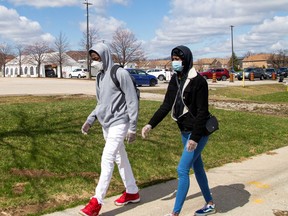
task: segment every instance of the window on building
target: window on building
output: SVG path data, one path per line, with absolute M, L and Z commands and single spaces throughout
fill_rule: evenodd
M 30 75 L 34 75 L 34 69 L 32 65 L 30 68 Z

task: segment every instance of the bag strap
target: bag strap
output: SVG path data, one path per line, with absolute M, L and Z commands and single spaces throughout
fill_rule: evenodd
M 96 77 L 97 83 L 98 88 L 99 87 L 99 83 L 101 72 L 99 72 Z
M 117 88 L 122 92 L 121 87 L 120 89 L 120 84 L 117 78 L 116 73 L 116 72 L 120 66 L 120 65 L 115 64 L 115 66 L 114 64 L 110 71 L 110 75 L 112 80 Z

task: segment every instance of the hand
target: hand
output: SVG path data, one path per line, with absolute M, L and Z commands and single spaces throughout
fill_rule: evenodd
M 81 130 L 81 131 L 84 135 L 88 135 L 87 134 L 91 126 L 88 122 L 85 122 L 82 127 Z
M 194 151 L 197 147 L 198 143 L 192 140 L 188 140 L 186 147 L 188 152 L 190 152 Z
M 148 133 L 152 128 L 152 126 L 148 124 L 146 125 L 142 128 L 142 137 L 145 139 L 148 134 Z
M 136 132 L 135 132 L 128 130 L 126 137 L 126 141 L 129 143 L 131 143 L 135 141 L 136 139 Z

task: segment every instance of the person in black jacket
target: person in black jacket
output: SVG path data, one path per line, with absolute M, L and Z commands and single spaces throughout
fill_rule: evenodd
M 166 94 L 163 103 L 155 113 L 147 125 L 142 128 L 142 137 L 145 138 L 150 130 L 156 127 L 171 110 L 171 116 L 176 122 L 181 132 L 182 142 L 184 147 L 181 158 L 179 162 L 177 170 L 179 180 L 173 212 L 169 215 L 174 216 L 178 216 L 180 213 L 183 205 L 190 185 L 189 172 L 191 168 L 193 169 L 199 186 L 206 202 L 205 206 L 195 212 L 196 216 L 212 214 L 216 212 L 215 207 L 208 184 L 207 177 L 204 168 L 201 153 L 205 146 L 208 140 L 205 125 L 209 115 L 208 106 L 208 85 L 206 80 L 199 74 L 198 74 L 193 66 L 193 56 L 191 51 L 188 47 L 180 45 L 171 50 L 172 67 L 175 72 L 170 80 Z

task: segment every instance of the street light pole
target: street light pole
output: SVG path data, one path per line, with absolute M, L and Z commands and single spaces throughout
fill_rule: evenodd
M 232 69 L 234 72 L 234 56 L 233 41 L 233 27 L 235 26 L 231 25 L 230 28 L 231 26 L 231 39 L 232 53 L 231 61 L 232 63 Z
M 85 4 L 86 6 L 86 15 L 87 19 L 86 22 L 87 26 L 86 33 L 86 50 L 87 54 L 86 58 L 87 64 L 88 78 L 91 79 L 91 73 L 89 61 L 89 5 L 92 5 L 92 3 L 87 2 L 90 0 L 84 0 L 86 1 L 82 4 Z

